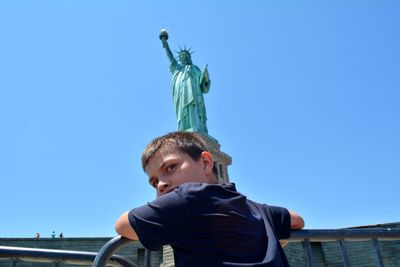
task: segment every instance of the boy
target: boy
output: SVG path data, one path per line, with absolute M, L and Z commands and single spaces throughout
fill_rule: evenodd
M 157 198 L 152 202 L 124 213 L 116 223 L 116 230 L 118 234 L 134 240 L 139 240 L 147 248 L 151 250 L 158 250 L 164 245 L 171 245 L 174 252 L 175 266 L 288 266 L 287 260 L 278 239 L 285 239 L 289 237 L 291 229 L 301 229 L 304 225 L 304 221 L 299 215 L 284 208 L 268 206 L 264 204 L 255 203 L 236 191 L 234 184 L 217 184 L 216 173 L 213 162 L 213 158 L 203 143 L 195 134 L 188 132 L 174 132 L 154 139 L 145 149 L 142 156 L 142 167 L 149 177 L 150 184 L 156 189 Z

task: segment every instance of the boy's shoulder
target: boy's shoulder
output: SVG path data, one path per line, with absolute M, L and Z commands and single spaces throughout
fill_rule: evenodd
M 204 197 L 216 197 L 220 196 L 226 198 L 233 197 L 241 194 L 236 190 L 235 184 L 231 183 L 223 184 L 212 184 L 192 182 L 187 182 L 189 183 L 184 183 L 177 187 L 175 191 L 183 196 Z

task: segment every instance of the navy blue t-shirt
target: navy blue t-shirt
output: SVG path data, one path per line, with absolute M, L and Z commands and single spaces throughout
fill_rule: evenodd
M 209 266 L 288 266 L 286 258 L 278 240 L 290 237 L 290 215 L 287 209 L 254 203 L 236 191 L 234 184 L 227 184 L 223 185 L 215 184 L 185 183 L 174 190 L 141 207 L 129 211 L 129 222 L 137 234 L 141 243 L 150 250 L 158 250 L 164 245 L 171 245 L 174 252 L 175 266 Z

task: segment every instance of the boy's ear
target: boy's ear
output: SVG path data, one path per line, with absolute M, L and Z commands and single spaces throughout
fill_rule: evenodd
M 210 152 L 206 151 L 203 151 L 201 154 L 201 159 L 204 165 L 204 170 L 207 175 L 212 173 L 213 165 L 213 157 Z

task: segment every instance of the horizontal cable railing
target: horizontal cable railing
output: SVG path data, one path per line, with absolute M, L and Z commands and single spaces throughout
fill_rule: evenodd
M 117 236 L 107 242 L 103 246 L 98 253 L 92 252 L 87 252 L 63 250 L 27 248 L 0 246 L 0 258 L 12 260 L 14 267 L 18 261 L 46 262 L 53 263 L 56 267 L 61 263 L 80 265 L 88 265 L 93 264 L 94 267 L 113 266 L 118 266 L 135 267 L 136 265 L 130 260 L 125 257 L 112 254 L 132 241 L 121 236 Z M 343 241 L 362 241 L 371 240 L 374 247 L 377 266 L 384 267 L 378 240 L 400 240 L 400 228 L 353 228 L 351 229 L 336 229 L 324 230 L 320 229 L 316 230 L 297 230 L 292 232 L 289 242 L 303 242 L 308 266 L 312 267 L 316 266 L 313 257 L 311 242 L 338 242 L 340 247 L 344 266 L 350 266 L 347 250 L 347 244 Z M 150 267 L 150 257 L 149 251 L 145 250 L 144 267 Z

